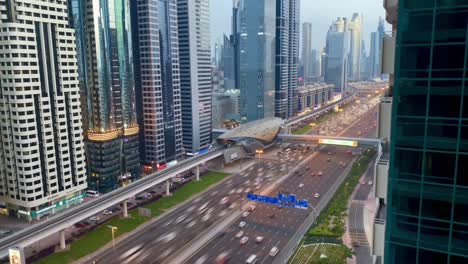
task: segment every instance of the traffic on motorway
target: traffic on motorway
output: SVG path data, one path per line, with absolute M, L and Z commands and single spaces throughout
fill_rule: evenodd
M 186 263 L 216 263 L 221 255 L 231 263 L 248 263 L 249 258 L 255 257 L 259 263 L 272 263 L 277 253 L 271 254 L 272 251 L 279 251 L 284 247 L 313 209 L 305 210 L 295 209 L 262 204 L 255 204 L 255 209 L 245 216 L 240 218 L 225 230 L 224 234 L 214 239 L 190 258 Z M 327 192 L 347 166 L 351 165 L 353 158 L 360 153 L 361 149 L 356 149 L 327 146 L 319 149 L 307 162 L 295 167 L 295 172 L 271 192 L 272 196 L 278 192 L 296 194 L 299 199 L 308 199 L 312 207 L 316 206 Z M 356 107 L 350 105 L 350 113 L 342 112 L 330 121 L 319 126 L 319 131 L 328 129 L 331 135 L 352 137 L 375 136 L 376 108 L 376 102 L 363 97 Z M 304 147 L 300 145 L 288 145 L 272 151 L 279 157 L 278 162 L 283 165 L 293 158 L 290 153 L 294 153 Z M 275 170 L 276 174 L 281 175 L 282 171 Z M 261 237 L 261 242 L 257 241 L 257 237 Z M 317 131 L 312 129 L 311 133 Z M 335 128 L 343 127 L 339 130 Z

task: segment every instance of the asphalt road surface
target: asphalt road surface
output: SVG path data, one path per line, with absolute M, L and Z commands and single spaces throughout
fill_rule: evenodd
M 299 163 L 314 153 L 310 146 L 277 146 L 265 152 L 262 156 L 262 160 L 240 173 L 234 175 L 219 185 L 166 215 L 145 228 L 132 234 L 126 239 L 116 243 L 115 247 L 111 247 L 96 254 L 89 263 L 96 261 L 96 263 L 161 263 L 173 257 L 179 249 L 190 243 L 196 243 L 195 238 L 206 229 L 213 228 L 216 222 L 225 218 L 234 210 L 240 210 L 239 205 L 245 201 L 246 193 L 250 191 L 259 192 L 270 185 L 277 179 L 297 169 L 302 173 L 292 175 L 270 194 L 275 196 L 278 191 L 294 193 L 300 199 L 308 199 L 312 206 L 316 205 L 320 198 L 314 198 L 315 193 L 324 194 L 336 180 L 344 169 L 339 162 L 345 162 L 347 167 L 353 158 L 351 154 L 347 153 L 349 149 L 336 147 L 326 147 L 316 153 L 316 157 L 301 168 L 296 168 Z M 257 254 L 262 262 L 269 263 L 268 253 L 274 245 L 280 247 L 285 244 L 312 210 L 305 210 L 284 208 L 268 205 L 256 204 L 256 209 L 246 217 L 242 217 L 229 226 L 190 258 L 186 263 L 213 263 L 218 255 L 226 251 L 231 259 L 230 263 L 243 263 L 252 254 Z M 238 225 L 241 220 L 247 223 L 243 230 L 249 239 L 246 245 L 240 245 L 239 238 L 235 238 L 235 234 L 241 230 Z M 343 136 L 356 136 L 364 127 L 357 121 Z M 361 120 L 369 125 L 376 120 L 375 110 L 370 110 Z M 264 240 L 260 244 L 255 243 L 256 236 L 263 236 Z M 322 170 L 323 176 L 311 176 L 313 172 L 317 173 Z M 302 183 L 304 187 L 298 187 Z
M 253 254 L 257 255 L 260 263 L 271 263 L 274 257 L 269 256 L 270 250 L 275 246 L 281 249 L 289 240 L 306 218 L 313 211 L 287 208 L 280 208 L 270 205 L 256 204 L 257 208 L 245 218 L 240 219 L 227 228 L 225 234 L 213 240 L 195 254 L 185 263 L 216 263 L 216 258 L 221 255 L 228 255 L 229 263 L 245 263 L 246 259 Z M 326 147 L 319 152 L 317 157 L 313 159 L 301 169 L 303 176 L 291 176 L 272 193 L 285 192 L 296 194 L 299 199 L 308 199 L 312 206 L 316 206 L 320 198 L 315 198 L 315 193 L 324 194 L 337 179 L 344 169 L 339 162 L 345 162 L 347 167 L 354 157 L 348 153 L 351 149 L 340 147 Z M 364 136 L 373 136 L 375 132 L 376 108 L 374 107 L 367 112 L 342 135 L 351 137 Z M 249 238 L 247 243 L 242 245 L 236 235 L 242 229 L 243 235 Z M 311 176 L 311 172 L 323 171 L 323 176 Z M 241 221 L 246 221 L 246 226 L 242 228 L 238 226 Z M 260 236 L 264 238 L 260 244 L 255 241 Z M 305 166 L 311 167 L 307 172 Z M 304 187 L 298 187 L 302 183 Z M 326 160 L 330 158 L 330 163 Z

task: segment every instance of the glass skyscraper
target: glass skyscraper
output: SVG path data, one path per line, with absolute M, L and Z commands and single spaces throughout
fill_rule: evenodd
M 246 122 L 274 116 L 275 110 L 275 50 L 276 28 L 275 20 L 276 16 L 276 0 L 261 0 L 255 1 L 245 0 L 241 0 L 238 7 L 239 39 L 239 73 L 240 107 L 241 121 Z
M 327 34 L 326 43 L 326 57 L 324 73 L 324 79 L 326 83 L 335 85 L 335 92 L 339 93 L 343 93 L 346 91 L 347 75 L 347 22 L 345 18 L 340 17 L 331 25 Z
M 139 131 L 135 111 L 135 100 L 132 43 L 130 21 L 130 0 L 85 0 L 71 0 L 73 24 L 77 34 L 77 42 L 79 62 L 82 94 L 85 98 L 86 108 L 85 139 L 87 155 L 88 173 L 88 184 L 90 188 L 105 192 L 116 188 L 139 176 L 139 144 L 138 135 Z
M 159 164 L 180 158 L 182 154 L 181 94 L 180 85 L 179 56 L 177 22 L 177 0 L 150 0 L 146 1 L 131 1 L 132 19 L 132 31 L 134 54 L 135 72 L 136 96 L 137 100 L 138 123 L 142 129 L 140 138 L 142 157 L 146 164 L 155 167 Z
M 436 0 L 415 1 L 411 0 L 399 0 L 398 8 L 393 10 L 386 16 L 394 16 L 398 13 L 393 97 L 390 162 L 386 226 L 385 263 L 429 263 L 433 264 L 444 263 L 459 264 L 468 263 L 468 100 L 468 70 L 468 6 L 466 1 Z

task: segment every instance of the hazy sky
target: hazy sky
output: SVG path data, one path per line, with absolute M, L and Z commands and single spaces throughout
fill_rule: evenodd
M 363 37 L 365 41 L 366 50 L 367 54 L 369 50 L 370 33 L 377 30 L 379 16 L 385 17 L 385 11 L 383 7 L 383 0 L 301 0 L 300 17 L 300 23 L 307 22 L 312 22 L 312 49 L 321 49 L 325 44 L 325 38 L 329 27 L 333 20 L 340 16 L 350 18 L 354 12 L 360 12 L 363 16 Z M 231 31 L 232 0 L 210 0 L 211 16 L 211 28 L 212 48 L 215 41 L 222 41 L 222 33 L 229 35 Z M 389 26 L 386 24 L 386 30 L 389 30 Z M 258 1 L 256 0 L 247 0 L 250 1 Z M 300 29 L 302 32 L 302 24 Z

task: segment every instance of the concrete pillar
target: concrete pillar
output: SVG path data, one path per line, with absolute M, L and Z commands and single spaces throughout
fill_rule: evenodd
M 195 168 L 195 173 L 196 181 L 199 181 L 200 179 L 200 167 L 198 164 Z
M 126 200 L 122 202 L 122 214 L 124 218 L 127 218 L 128 217 L 128 213 L 127 202 Z
M 170 190 L 170 180 L 167 180 L 166 183 L 166 196 L 170 196 L 171 195 Z
M 59 233 L 60 245 L 60 249 L 62 250 L 66 249 L 65 231 L 66 230 L 60 230 Z

